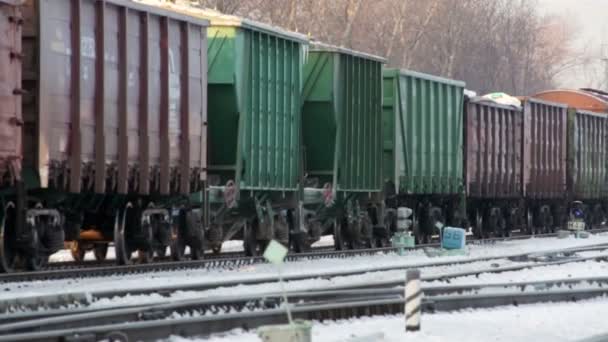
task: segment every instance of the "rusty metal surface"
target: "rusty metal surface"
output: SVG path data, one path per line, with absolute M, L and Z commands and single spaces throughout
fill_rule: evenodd
M 20 8 L 11 5 L 15 1 L 0 1 L 0 47 L 0 169 L 0 187 L 13 185 L 20 177 L 21 169 L 21 154 L 22 134 L 21 129 L 23 122 L 21 104 L 21 77 L 22 49 L 21 42 L 22 22 Z
M 205 152 L 206 94 L 206 21 L 127 1 L 115 0 L 98 1 L 92 0 L 29 0 L 26 5 L 29 52 L 35 54 L 24 68 L 31 77 L 30 89 L 36 95 L 31 106 L 25 106 L 30 125 L 37 128 L 29 133 L 30 145 L 25 149 L 34 151 L 27 162 L 39 175 L 41 186 L 77 192 L 187 194 L 200 189 L 206 168 Z
M 608 94 L 604 95 L 600 92 L 595 91 L 588 89 L 575 90 L 565 89 L 560 89 L 554 90 L 547 91 L 534 95 L 534 97 L 543 100 L 562 103 L 567 105 L 570 107 L 585 111 L 589 111 L 603 113 L 608 113 Z
M 524 162 L 523 166 L 524 192 L 525 196 L 532 199 L 545 199 L 562 198 L 567 190 L 566 178 L 567 138 L 567 109 L 566 105 L 529 98 L 524 103 Z
M 467 194 L 475 198 L 517 198 L 522 196 L 523 189 L 521 180 L 523 143 L 523 111 L 518 108 L 502 105 L 476 98 L 468 101 L 465 106 L 466 143 L 465 156 L 465 182 Z

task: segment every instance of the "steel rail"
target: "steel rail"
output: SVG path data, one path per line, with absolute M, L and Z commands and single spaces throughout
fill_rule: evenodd
M 87 293 L 81 292 L 11 299 L 11 300 L 0 301 L 0 309 L 7 312 L 12 308 L 29 308 L 54 307 L 72 305 L 79 303 L 84 304 L 96 299 L 122 297 L 129 295 L 137 295 L 158 294 L 166 296 L 178 291 L 203 291 L 223 287 L 230 287 L 240 285 L 253 285 L 265 283 L 275 283 L 277 278 L 271 277 L 251 278 L 243 280 L 234 280 L 219 282 L 179 285 L 133 289 L 126 289 L 91 292 Z M 468 276 L 489 273 L 500 273 L 535 268 L 560 265 L 571 263 L 589 261 L 600 261 L 608 259 L 608 254 L 583 257 L 572 256 L 571 253 L 600 249 L 608 249 L 608 245 L 603 244 L 594 246 L 585 246 L 549 251 L 545 254 L 554 254 L 558 252 L 571 256 L 559 260 L 540 262 L 529 262 L 511 266 L 482 268 L 469 271 L 455 272 L 423 277 L 422 281 L 441 281 L 448 282 L 453 279 Z M 375 272 L 385 270 L 418 268 L 422 269 L 431 267 L 471 263 L 472 262 L 505 259 L 509 259 L 503 256 L 453 261 L 445 261 L 438 263 L 423 263 L 415 265 L 397 266 L 365 269 L 362 273 Z M 394 281 L 388 281 L 357 283 L 341 286 L 328 287 L 325 289 L 338 290 L 358 290 L 368 288 L 387 288 L 403 285 L 401 280 Z M 357 274 L 362 271 L 342 271 L 329 273 L 287 276 L 286 281 L 292 281 L 323 278 L 328 279 L 341 276 Z M 0 322 L 8 320 L 8 316 L 0 317 Z M 42 312 L 38 315 L 51 314 Z M 521 254 L 515 257 L 521 258 Z
M 119 265 L 95 267 L 82 267 L 63 269 L 59 268 L 32 272 L 27 272 L 0 274 L 0 283 L 36 281 L 37 280 L 68 279 L 86 278 L 119 275 L 138 274 L 151 272 L 188 270 L 195 269 L 230 269 L 267 262 L 262 256 L 255 257 L 244 257 L 220 258 L 171 262 L 160 262 L 144 264 Z M 299 261 L 325 259 L 341 259 L 350 257 L 392 253 L 398 249 L 391 247 L 384 248 L 318 252 L 313 252 L 287 255 L 286 261 Z M 468 245 L 482 245 L 505 241 L 521 240 L 532 238 L 543 238 L 556 237 L 556 233 L 529 235 L 516 236 L 472 241 Z M 406 249 L 411 251 L 429 248 L 438 247 L 439 243 L 420 245 Z M 600 233 L 608 231 L 608 229 L 597 229 L 588 232 L 593 233 Z
M 138 316 L 138 321 L 123 321 L 107 324 L 101 324 L 97 316 L 88 317 L 84 327 L 67 326 L 62 328 L 62 324 L 57 320 L 56 330 L 45 329 L 48 325 L 37 331 L 29 329 L 25 332 L 19 332 L 24 326 L 0 335 L 0 341 L 63 341 L 77 338 L 78 341 L 93 341 L 105 338 L 116 337 L 128 338 L 128 340 L 157 340 L 171 335 L 190 336 L 202 336 L 222 332 L 236 328 L 251 329 L 264 325 L 285 323 L 285 312 L 279 308 L 266 310 L 224 314 L 220 315 L 194 315 L 184 318 L 166 318 L 157 305 L 158 312 L 150 311 L 146 314 Z M 427 297 L 423 299 L 422 308 L 424 312 L 453 311 L 468 308 L 476 309 L 512 305 L 517 306 L 527 304 L 547 302 L 574 302 L 608 295 L 608 288 L 584 289 L 531 292 L 523 292 L 519 291 L 487 294 Z M 306 304 L 302 305 L 292 305 L 292 314 L 296 319 L 319 320 L 332 320 L 375 315 L 398 314 L 402 312 L 404 301 L 402 296 L 386 296 L 380 299 L 377 295 L 375 299 L 357 298 L 336 302 Z M 165 306 L 164 309 L 172 310 L 176 307 Z M 191 309 L 196 307 L 195 303 L 189 303 Z M 84 316 L 79 321 L 83 322 Z

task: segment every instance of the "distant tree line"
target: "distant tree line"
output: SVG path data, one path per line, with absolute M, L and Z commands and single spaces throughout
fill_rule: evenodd
M 515 95 L 526 95 L 555 86 L 556 79 L 559 74 L 577 65 L 581 59 L 570 47 L 575 32 L 573 26 L 565 18 L 541 15 L 534 0 L 292 0 L 190 0 L 191 5 L 213 8 L 225 13 L 239 15 L 310 35 L 314 39 L 386 57 L 389 66 L 410 69 L 466 81 L 468 88 L 482 92 L 502 91 Z

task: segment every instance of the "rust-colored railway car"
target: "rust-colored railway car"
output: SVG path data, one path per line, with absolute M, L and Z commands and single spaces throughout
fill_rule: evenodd
M 574 89 L 559 89 L 555 90 L 551 90 L 542 92 L 535 95 L 533 97 L 538 99 L 566 104 L 570 107 L 585 111 L 588 111 L 602 113 L 608 113 L 608 93 L 603 92 L 598 90 L 588 89 L 572 90 Z
M 64 239 L 78 241 L 74 255 L 81 258 L 86 248 L 95 248 L 97 258 L 105 258 L 108 242 L 114 241 L 118 263 L 127 263 L 136 249 L 146 261 L 155 254 L 163 255 L 176 236 L 180 239 L 190 236 L 197 242 L 180 241 L 198 250 L 200 237 L 193 232 L 171 232 L 171 214 L 175 208 L 192 208 L 190 193 L 201 190 L 206 176 L 207 21 L 126 0 L 30 0 L 19 2 L 2 0 L 0 6 L 1 47 L 0 131 L 3 139 L 0 154 L 0 170 L 3 182 L 2 213 L 0 269 L 10 271 L 25 259 L 27 268 L 34 269 L 42 265 L 48 256 L 63 246 Z M 180 222 L 198 222 L 181 218 Z
M 482 99 L 470 99 L 465 107 L 466 131 L 466 147 L 465 151 L 466 179 L 465 183 L 467 195 L 478 198 L 516 198 L 522 196 L 521 172 L 522 168 L 523 136 L 523 111 L 519 108 L 502 105 Z
M 465 102 L 465 185 L 468 201 L 467 207 L 473 208 L 468 217 L 474 217 L 476 234 L 483 234 L 482 224 L 486 227 L 486 231 L 492 231 L 498 234 L 502 234 L 520 224 L 519 220 L 522 216 L 520 200 L 523 196 L 522 176 L 523 146 L 523 129 L 524 117 L 522 109 L 517 107 L 502 105 L 483 98 L 473 98 Z
M 555 225 L 561 218 L 565 211 L 564 202 L 567 192 L 567 130 L 568 110 L 567 105 L 540 100 L 535 98 L 527 98 L 524 102 L 524 140 L 523 163 L 523 178 L 524 196 L 528 203 L 527 219 L 529 228 L 545 230 Z
M 0 188 L 14 185 L 21 177 L 21 159 L 22 151 L 21 147 L 22 141 L 20 128 L 23 124 L 21 104 L 21 64 L 19 59 L 21 48 L 21 26 L 17 18 L 21 18 L 20 8 L 15 5 L 20 2 L 13 0 L 0 0 L 0 120 Z
M 205 169 L 206 73 L 206 21 L 123 0 L 94 1 L 90 0 L 29 0 L 24 7 L 24 87 L 28 94 L 24 99 L 24 164 L 36 172 L 42 188 L 64 189 L 73 192 L 160 194 L 180 193 L 185 194 L 198 190 Z

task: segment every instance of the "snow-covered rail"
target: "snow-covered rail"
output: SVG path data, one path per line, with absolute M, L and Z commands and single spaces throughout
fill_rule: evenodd
M 250 329 L 261 325 L 285 323 L 285 313 L 279 306 L 281 296 L 274 294 L 261 298 L 257 296 L 190 300 L 126 308 L 99 310 L 18 320 L 0 325 L 0 341 L 58 341 L 76 337 L 94 340 L 120 336 L 133 340 L 149 340 L 162 338 L 175 334 L 190 336 L 206 335 L 236 328 Z M 461 310 L 467 308 L 484 308 L 509 305 L 519 305 L 535 303 L 584 300 L 608 295 L 608 288 L 600 285 L 606 283 L 606 278 L 589 278 L 584 280 L 560 279 L 545 282 L 545 288 L 540 288 L 538 282 L 523 283 L 496 291 L 496 286 L 474 286 L 478 293 L 460 294 L 473 288 L 466 289 L 462 286 L 444 287 L 441 295 L 436 295 L 435 290 L 424 289 L 425 295 L 422 305 L 423 311 L 429 312 Z M 297 318 L 313 320 L 333 320 L 347 318 L 401 313 L 403 309 L 403 288 L 390 289 L 378 289 L 339 291 L 321 291 L 290 294 L 293 316 Z M 532 289 L 522 292 L 521 286 Z
M 53 263 L 46 270 L 31 272 L 0 274 L 0 283 L 19 282 L 56 279 L 76 279 L 88 277 L 95 277 L 147 273 L 152 272 L 197 269 L 232 269 L 249 265 L 265 263 L 265 259 L 261 257 L 247 257 L 233 253 L 228 257 L 217 256 L 209 259 L 172 262 L 167 261 L 147 264 L 115 265 L 110 265 L 105 262 L 100 264 L 91 263 L 79 264 L 73 262 Z M 368 249 L 334 251 L 326 247 L 317 249 L 307 253 L 287 255 L 287 261 L 300 261 L 324 259 L 342 259 L 359 256 L 393 253 L 397 250 L 391 247 Z M 507 237 L 478 240 L 471 241 L 471 245 L 481 245 L 492 244 L 503 241 L 523 240 L 531 238 L 545 238 L 556 237 L 555 233 L 533 235 L 522 235 Z M 433 247 L 438 247 L 437 243 L 420 245 L 408 249 L 417 250 Z M 607 231 L 606 229 L 599 229 L 588 232 L 595 233 L 601 233 Z

